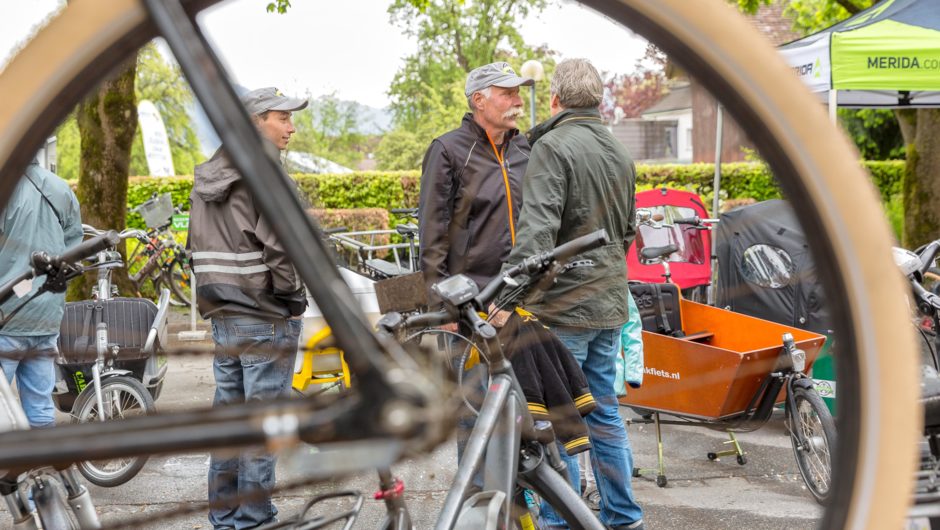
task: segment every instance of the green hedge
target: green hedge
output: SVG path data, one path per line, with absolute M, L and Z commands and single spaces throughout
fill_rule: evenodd
M 152 197 L 154 193 L 159 194 L 170 192 L 173 200 L 173 204 L 187 212 L 189 208 L 189 197 L 192 187 L 192 177 L 130 177 L 128 191 L 128 204 L 127 227 L 144 228 L 145 224 L 140 214 L 129 212 L 133 208 L 138 206 Z
M 418 203 L 420 175 L 417 171 L 397 172 L 359 172 L 350 174 L 292 175 L 311 206 L 318 209 L 390 208 L 415 207 Z M 637 185 L 640 190 L 665 186 L 687 189 L 702 195 L 707 205 L 711 203 L 714 164 L 637 165 Z M 765 165 L 758 163 L 730 163 L 722 165 L 722 199 L 751 198 L 759 201 L 780 197 L 780 190 Z M 162 193 L 168 191 L 173 194 L 174 203 L 186 210 L 192 182 L 191 177 L 153 178 L 144 177 L 132 177 L 127 198 L 130 207 L 136 206 L 149 198 L 153 192 Z M 881 194 L 883 202 L 888 203 L 900 193 L 904 161 L 899 161 L 863 162 Z M 135 214 L 127 216 L 129 226 L 141 226 L 142 220 Z M 389 221 L 390 226 L 403 221 L 392 216 Z

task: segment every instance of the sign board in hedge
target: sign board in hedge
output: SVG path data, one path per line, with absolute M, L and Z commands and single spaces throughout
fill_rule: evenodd
M 175 231 L 187 231 L 189 227 L 189 214 L 174 214 L 171 219 L 171 229 Z

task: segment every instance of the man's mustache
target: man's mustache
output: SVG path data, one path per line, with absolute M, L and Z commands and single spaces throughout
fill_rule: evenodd
M 504 113 L 503 116 L 504 119 L 516 119 L 520 118 L 525 115 L 523 108 L 519 107 L 511 109 Z

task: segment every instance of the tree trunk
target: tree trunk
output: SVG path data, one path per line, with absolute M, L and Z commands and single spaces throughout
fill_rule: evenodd
M 914 141 L 907 144 L 907 158 L 903 182 L 904 212 L 903 247 L 913 249 L 940 237 L 940 109 L 918 109 L 914 126 Z
M 136 57 L 113 78 L 103 84 L 79 105 L 77 119 L 81 141 L 81 154 L 77 197 L 80 202 L 82 221 L 99 229 L 112 229 L 120 231 L 125 228 L 127 208 L 128 174 L 131 147 L 136 131 L 138 121 L 135 95 Z M 73 281 L 69 288 L 69 299 L 88 299 L 94 281 L 94 275 L 86 275 Z M 125 295 L 131 295 L 134 291 L 124 269 L 115 269 L 112 280 Z M 125 248 L 122 242 L 119 250 L 124 254 Z

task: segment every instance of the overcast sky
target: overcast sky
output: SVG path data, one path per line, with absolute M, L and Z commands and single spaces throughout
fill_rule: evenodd
M 263 9 L 268 0 L 231 0 L 204 12 L 200 21 L 237 83 L 250 88 L 274 85 L 291 94 L 317 96 L 335 92 L 338 97 L 380 107 L 388 105 L 387 89 L 403 58 L 416 51 L 416 42 L 404 36 L 399 28 L 391 25 L 386 10 L 390 0 L 362 0 L 339 2 L 332 0 L 294 0 L 287 15 L 266 14 Z M 604 72 L 628 73 L 645 51 L 646 41 L 606 18 L 573 2 L 557 1 L 538 17 L 533 16 L 521 23 L 520 30 L 527 43 L 533 45 L 546 44 L 564 57 L 587 57 Z M 0 64 L 6 64 L 12 50 L 30 34 L 34 27 L 62 4 L 62 0 L 0 0 Z

